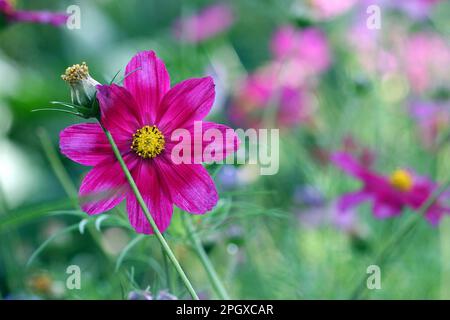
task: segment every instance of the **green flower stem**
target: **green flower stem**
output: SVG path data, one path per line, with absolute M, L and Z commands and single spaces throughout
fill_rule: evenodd
M 199 300 L 198 296 L 195 291 L 193 287 L 174 254 L 163 236 L 159 230 L 154 220 L 151 215 L 147 206 L 130 172 L 127 167 L 115 142 L 111 134 L 107 129 L 102 126 L 103 130 L 122 169 L 135 196 L 153 230 L 155 234 L 163 249 L 174 266 L 177 272 L 181 278 L 191 296 L 195 300 Z
M 44 129 L 40 128 L 37 132 L 40 141 L 45 154 L 47 158 L 54 173 L 58 179 L 62 186 L 65 192 L 70 198 L 72 202 L 75 209 L 80 209 L 77 201 L 78 195 L 77 189 L 75 187 L 66 171 L 57 154 L 47 133 Z
M 183 222 L 187 230 L 192 243 L 201 261 L 217 295 L 220 299 L 225 300 L 231 300 L 226 290 L 218 276 L 206 252 L 205 251 L 193 225 L 191 219 L 191 217 L 184 213 L 182 216 Z
M 450 185 L 450 181 L 447 181 L 444 185 L 431 195 L 428 199 L 417 211 L 416 216 L 407 223 L 396 233 L 384 247 L 377 256 L 373 264 L 379 266 L 380 268 L 387 263 L 390 256 L 394 253 L 395 249 L 397 249 L 400 242 L 408 238 L 413 232 L 417 226 L 419 221 L 421 220 L 428 210 L 436 201 L 442 194 L 442 193 L 446 191 Z M 353 299 L 358 299 L 362 298 L 366 284 L 366 278 L 364 277 L 354 291 L 351 297 Z
M 56 151 L 52 144 L 50 137 L 45 129 L 41 128 L 37 132 L 40 141 L 45 154 L 55 175 L 56 175 L 64 190 L 70 199 L 73 209 L 79 210 L 80 208 L 77 200 L 78 196 L 77 190 L 71 179 L 63 165 Z M 107 260 L 111 260 L 111 256 L 104 251 L 99 235 L 89 227 L 87 229 L 90 235 L 99 248 L 102 253 L 103 253 Z

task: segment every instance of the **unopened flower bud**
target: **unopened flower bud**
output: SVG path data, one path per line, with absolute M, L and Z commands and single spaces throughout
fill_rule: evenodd
M 95 103 L 96 90 L 96 86 L 101 84 L 90 76 L 88 67 L 84 61 L 80 64 L 76 64 L 66 69 L 65 73 L 60 77 L 69 84 L 71 88 L 71 99 L 73 104 L 87 108 L 92 108 Z

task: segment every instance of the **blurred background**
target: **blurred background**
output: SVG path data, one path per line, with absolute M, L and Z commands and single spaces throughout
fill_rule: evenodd
M 237 128 L 280 128 L 280 168 L 276 175 L 260 176 L 258 165 L 208 165 L 221 196 L 214 211 L 194 219 L 196 231 L 232 298 L 241 299 L 347 299 L 367 276 L 366 270 L 377 254 L 411 216 L 411 211 L 390 219 L 375 219 L 370 204 L 361 205 L 345 216 L 339 214 L 335 204 L 342 194 L 356 190 L 361 184 L 330 164 L 329 155 L 336 150 L 343 150 L 368 163 L 386 176 L 398 168 L 409 168 L 440 183 L 450 180 L 450 42 L 450 3 L 444 0 L 372 1 L 280 0 L 198 1 L 165 0 L 15 1 L 15 10 L 45 10 L 64 13 L 70 5 L 80 7 L 81 29 L 9 20 L 0 3 L 0 297 L 4 299 L 142 299 L 187 298 L 188 294 L 164 257 L 155 237 L 138 235 L 127 224 L 124 205 L 100 216 L 89 217 L 78 208 L 77 191 L 82 179 L 89 169 L 67 159 L 58 152 L 59 132 L 69 125 L 83 120 L 71 115 L 31 110 L 50 106 L 51 101 L 70 101 L 69 89 L 60 76 L 67 66 L 86 61 L 92 76 L 99 82 L 108 83 L 139 50 L 154 50 L 165 61 L 173 84 L 187 78 L 212 75 L 216 81 L 217 98 L 209 119 Z M 367 297 L 387 299 L 450 298 L 450 219 L 444 218 L 437 227 L 420 220 L 409 241 L 399 241 L 382 271 L 382 289 L 367 291 Z M 165 236 L 202 298 L 212 299 L 216 297 L 197 256 L 190 245 L 177 211 Z M 66 268 L 71 265 L 79 266 L 82 273 L 81 290 L 68 290 Z

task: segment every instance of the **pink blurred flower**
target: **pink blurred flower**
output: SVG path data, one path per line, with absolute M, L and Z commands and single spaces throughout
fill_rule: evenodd
M 313 11 L 317 17 L 317 18 L 322 19 L 330 19 L 343 14 L 350 10 L 359 0 L 309 0 L 311 8 L 312 6 Z
M 450 125 L 450 110 L 448 104 L 418 101 L 417 101 L 410 106 L 410 113 L 417 123 L 420 131 L 420 136 L 425 147 L 430 148 L 430 149 L 436 147 L 437 139 L 440 133 Z
M 380 30 L 367 28 L 366 23 L 366 16 L 362 15 L 357 18 L 351 27 L 346 37 L 352 52 L 354 52 L 357 63 L 366 73 L 379 76 L 389 73 L 398 72 L 400 67 L 399 64 L 398 57 L 392 48 L 391 42 L 396 42 L 396 38 L 406 37 L 403 29 L 392 27 L 388 35 L 383 35 Z
M 376 218 L 386 218 L 400 215 L 405 207 L 409 207 L 413 209 L 419 209 L 438 188 L 437 184 L 425 177 L 420 176 L 411 171 L 405 170 L 397 170 L 389 177 L 384 176 L 373 171 L 369 168 L 360 164 L 357 160 L 350 155 L 344 152 L 338 152 L 332 155 L 332 162 L 338 167 L 348 174 L 361 181 L 363 185 L 360 190 L 346 194 L 340 197 L 338 204 L 339 210 L 344 214 L 350 209 L 365 201 L 371 201 L 373 204 L 373 212 Z M 450 212 L 450 208 L 444 207 L 442 203 L 443 197 L 440 197 L 427 211 L 425 216 L 428 221 L 434 225 L 438 223 L 444 214 Z
M 310 28 L 302 30 L 296 29 L 290 26 L 283 26 L 276 31 L 271 42 L 271 50 L 274 59 L 249 76 L 243 82 L 237 92 L 231 106 L 231 118 L 234 122 L 247 127 L 260 127 L 266 114 L 270 112 L 269 108 L 275 108 L 275 123 L 282 127 L 292 127 L 311 120 L 312 108 L 311 98 L 307 93 L 313 86 L 317 76 L 329 67 L 331 60 L 331 55 L 327 40 L 323 32 L 315 28 Z
M 297 63 L 293 65 L 294 69 L 288 68 L 291 73 L 295 73 L 299 72 L 303 74 L 303 78 L 313 75 L 316 75 L 324 71 L 329 67 L 331 60 L 331 55 L 330 50 L 326 36 L 320 29 L 314 28 L 309 28 L 302 30 L 296 29 L 291 26 L 283 26 L 276 31 L 271 41 L 271 49 L 274 59 L 281 62 L 292 61 Z
M 450 80 L 450 75 L 446 67 L 450 64 L 450 47 L 448 42 L 435 33 L 416 33 L 407 39 L 399 49 L 399 56 L 404 60 L 404 68 L 413 89 L 416 93 L 421 93 L 444 84 L 448 84 Z
M 240 87 L 231 105 L 230 112 L 230 117 L 233 122 L 241 126 L 258 128 L 264 125 L 265 115 L 271 112 L 270 108 L 275 109 L 274 114 L 276 125 L 283 127 L 291 127 L 310 120 L 311 110 L 311 105 L 308 96 L 304 89 L 298 86 L 291 86 L 284 83 L 280 83 L 278 75 L 271 69 L 262 69 L 246 78 Z
M 196 162 L 176 164 L 172 161 L 171 152 L 177 142 L 169 140 L 173 131 L 179 128 L 185 128 L 194 136 L 194 121 L 201 120 L 209 113 L 215 98 L 214 84 L 211 77 L 186 80 L 170 88 L 170 78 L 163 61 L 158 58 L 152 50 L 139 53 L 130 60 L 124 73 L 129 75 L 124 81 L 124 87 L 116 85 L 97 85 L 97 95 L 101 111 L 101 124 L 111 132 L 126 163 L 160 231 L 164 232 L 170 224 L 174 204 L 183 210 L 197 214 L 202 214 L 212 209 L 218 201 L 218 195 L 213 181 L 204 167 Z M 84 123 L 71 126 L 63 130 L 60 135 L 60 151 L 69 158 L 81 164 L 94 167 L 86 176 L 81 185 L 79 194 L 82 199 L 82 209 L 90 215 L 98 214 L 109 210 L 116 206 L 126 198 L 128 215 L 131 224 L 138 233 L 152 234 L 153 231 L 129 186 L 117 160 L 100 125 L 96 123 Z M 218 142 L 222 152 L 215 157 L 225 157 L 237 149 L 237 137 L 233 136 L 233 141 Z M 206 129 L 213 128 L 225 134 L 228 127 L 210 122 L 201 122 L 203 133 Z M 108 193 L 108 197 L 98 196 Z
M 29 11 L 17 10 L 13 5 L 11 1 L 7 0 L 0 0 L 0 16 L 3 15 L 8 23 L 21 22 L 26 22 L 42 24 L 50 24 L 55 26 L 59 26 L 65 24 L 68 18 L 68 15 L 61 13 L 55 13 L 47 11 Z
M 197 14 L 177 21 L 174 26 L 174 33 L 177 38 L 192 43 L 198 43 L 209 39 L 225 31 L 231 27 L 234 21 L 234 17 L 232 9 L 226 4 L 215 4 L 204 9 Z

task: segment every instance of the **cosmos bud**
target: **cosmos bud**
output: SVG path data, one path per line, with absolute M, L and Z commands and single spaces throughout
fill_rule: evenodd
M 69 84 L 71 88 L 71 100 L 74 105 L 81 106 L 87 108 L 93 108 L 96 103 L 96 86 L 101 84 L 90 76 L 88 67 L 84 61 L 80 64 L 76 64 L 66 69 L 65 73 L 60 77 Z

